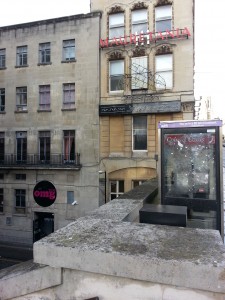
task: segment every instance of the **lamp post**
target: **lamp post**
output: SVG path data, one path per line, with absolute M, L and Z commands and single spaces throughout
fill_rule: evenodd
M 104 174 L 104 179 L 105 193 L 105 205 L 107 202 L 107 200 L 106 193 L 107 195 L 106 191 L 106 187 L 107 183 L 106 178 L 106 171 L 99 170 L 99 174 Z

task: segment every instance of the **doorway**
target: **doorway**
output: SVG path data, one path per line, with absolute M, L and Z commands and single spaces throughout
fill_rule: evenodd
M 36 212 L 34 213 L 33 230 L 33 242 L 35 242 L 50 234 L 54 232 L 54 215 L 53 213 L 41 212 Z

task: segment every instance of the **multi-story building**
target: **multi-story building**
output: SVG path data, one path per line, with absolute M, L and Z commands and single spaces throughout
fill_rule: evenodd
M 106 201 L 111 200 L 135 186 L 140 184 L 144 181 L 157 176 L 158 142 L 158 122 L 168 120 L 185 120 L 194 118 L 194 87 L 193 83 L 194 63 L 194 0 L 185 1 L 175 0 L 155 0 L 135 1 L 123 0 L 119 1 L 113 0 L 104 1 L 100 0 L 91 0 L 91 11 L 101 10 L 102 14 L 101 25 L 101 38 L 99 42 L 101 63 L 100 73 L 101 77 L 101 90 L 99 111 L 100 119 L 100 169 L 106 175 L 102 179 L 106 181 Z
M 99 206 L 99 156 L 99 117 L 98 113 L 99 97 L 99 38 L 100 12 L 84 14 L 4 27 L 0 27 L 0 236 L 1 240 L 31 244 L 45 235 L 63 226 Z

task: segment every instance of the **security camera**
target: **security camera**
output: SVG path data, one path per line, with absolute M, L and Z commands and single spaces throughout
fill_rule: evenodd
M 74 201 L 73 201 L 72 205 L 74 205 L 78 204 L 76 200 Z

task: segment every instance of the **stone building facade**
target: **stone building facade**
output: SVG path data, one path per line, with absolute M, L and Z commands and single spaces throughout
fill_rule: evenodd
M 99 132 L 98 110 L 99 98 L 99 35 L 100 13 L 95 13 L 72 16 L 4 27 L 0 27 L 0 236 L 1 240 L 30 244 L 53 231 L 66 225 L 99 205 L 99 176 L 98 172 Z
M 101 179 L 106 181 L 105 201 L 109 201 L 147 180 L 157 176 L 158 142 L 158 121 L 186 120 L 194 118 L 194 86 L 193 82 L 194 62 L 194 1 L 165 0 L 133 1 L 125 0 L 119 1 L 111 0 L 107 1 L 97 0 L 91 0 L 91 11 L 101 10 L 102 14 L 101 25 L 101 38 L 99 42 L 101 62 L 100 72 L 101 76 L 101 94 L 99 110 L 100 120 L 100 168 L 105 174 Z

